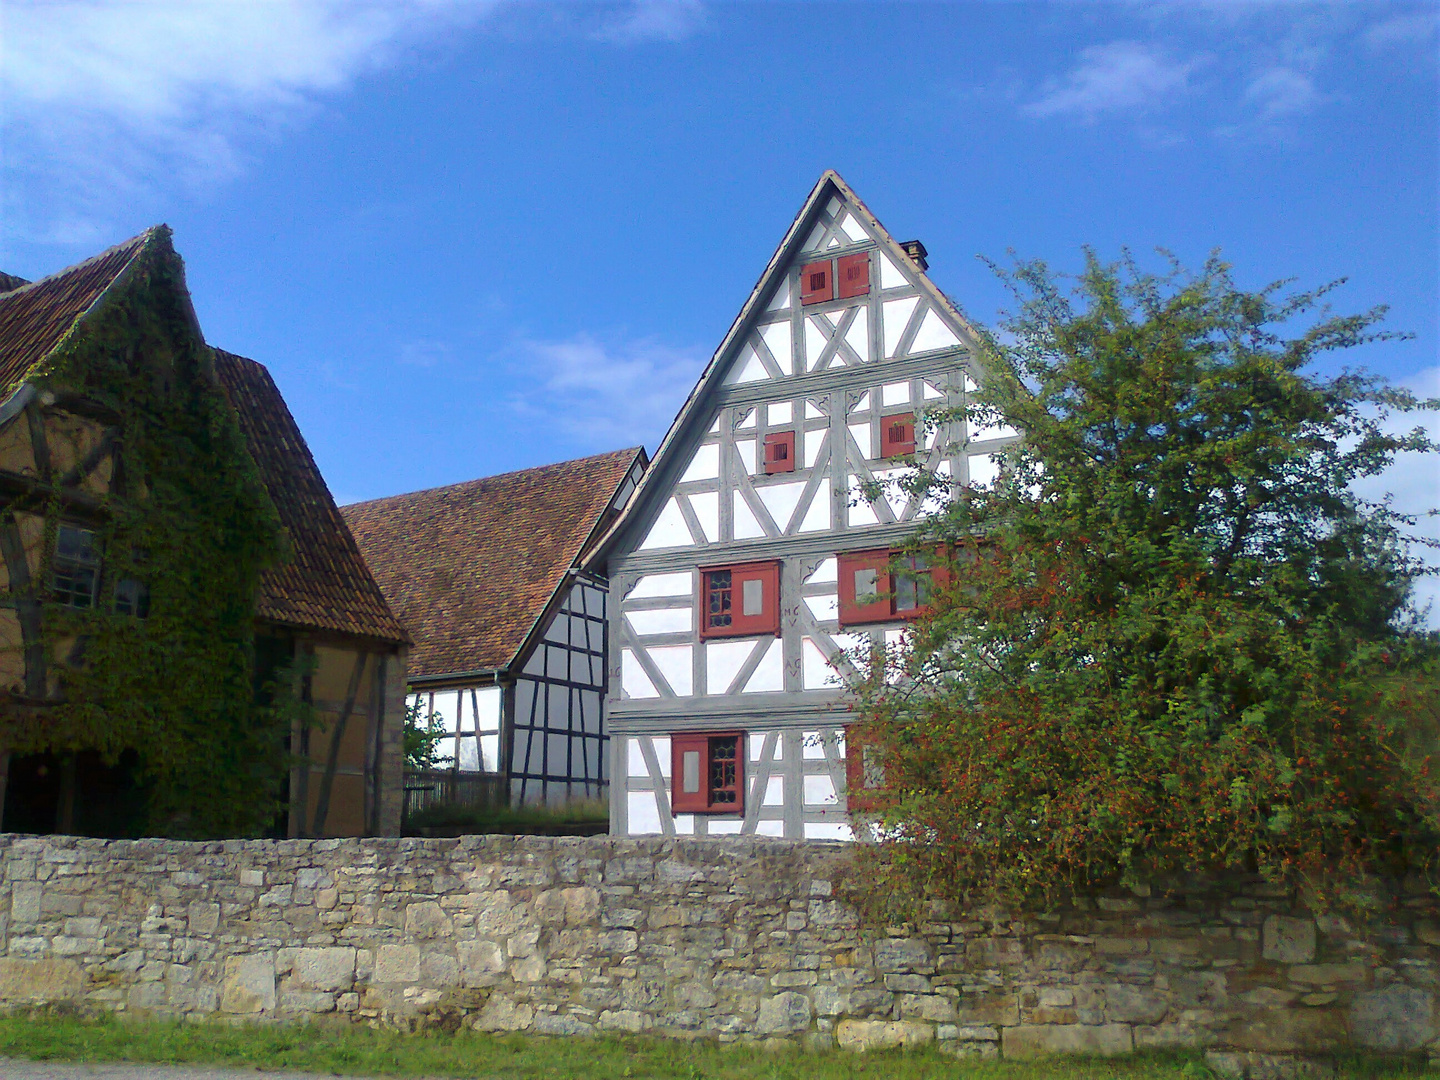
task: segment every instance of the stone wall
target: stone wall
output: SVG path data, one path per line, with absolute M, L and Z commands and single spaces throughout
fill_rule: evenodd
M 1172 1046 L 1209 1047 L 1216 1065 L 1260 1075 L 1272 1055 L 1359 1047 L 1388 1051 L 1421 1050 L 1438 1034 L 1434 986 L 1440 927 L 1424 895 L 1392 897 L 1391 918 L 1357 930 L 1337 916 L 1313 917 L 1282 890 L 1241 882 L 1168 896 L 1122 893 L 1046 916 L 1015 917 L 996 912 L 915 928 L 865 927 L 835 892 L 848 860 L 847 847 L 771 840 L 468 837 L 456 840 L 353 839 L 192 843 L 0 836 L 0 999 L 8 1008 L 47 1002 L 143 1015 L 240 1017 L 261 1021 L 327 1017 L 392 1024 L 440 1024 L 563 1035 L 618 1031 L 726 1040 L 781 1039 L 853 1048 L 934 1042 L 958 1053 L 1014 1056 Z

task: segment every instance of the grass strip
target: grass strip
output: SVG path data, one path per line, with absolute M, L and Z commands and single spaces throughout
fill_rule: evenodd
M 1010 1062 L 946 1056 L 932 1048 L 868 1053 L 820 1052 L 633 1037 L 565 1038 L 433 1031 L 414 1034 L 335 1024 L 267 1026 L 76 1018 L 50 1015 L 0 1016 L 0 1057 L 63 1061 L 197 1064 L 354 1075 L 544 1080 L 832 1080 L 859 1078 L 882 1080 L 1202 1080 L 1212 1075 L 1195 1054 L 1145 1054 L 1113 1059 L 1050 1059 L 1040 1062 Z M 1424 1074 L 1423 1061 L 1355 1058 L 1341 1062 L 1340 1076 L 1384 1080 Z

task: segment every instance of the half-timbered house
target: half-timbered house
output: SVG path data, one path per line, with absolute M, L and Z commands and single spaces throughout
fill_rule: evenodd
M 623 834 L 745 834 L 841 839 L 856 835 L 847 808 L 847 785 L 864 782 L 864 770 L 846 760 L 844 680 L 856 673 L 849 658 L 902 640 L 907 621 L 923 609 L 933 573 L 923 555 L 895 562 L 927 508 L 925 499 L 886 485 L 914 462 L 957 484 L 988 483 L 996 473 L 991 453 L 1016 435 L 1009 429 L 968 429 L 961 419 L 927 425 L 924 415 L 956 410 L 975 386 L 976 333 L 927 276 L 926 251 L 918 242 L 898 244 L 838 175 L 828 171 L 815 186 L 666 436 L 628 507 L 585 564 L 609 582 L 611 612 L 606 718 L 612 746 L 611 831 Z
M 206 835 L 273 830 L 295 836 L 394 833 L 399 829 L 406 636 L 373 581 L 275 384 L 263 365 L 206 346 L 185 287 L 183 266 L 163 226 L 35 283 L 0 275 L 0 806 L 6 830 L 124 835 L 136 829 Z M 292 727 L 254 731 L 276 687 L 293 692 Z M 165 814 L 145 811 L 168 780 Z
M 606 664 L 607 597 L 604 584 L 579 570 L 581 556 L 618 514 L 636 488 L 648 461 L 642 447 L 346 506 L 342 510 L 383 592 L 414 640 L 410 671 L 411 701 L 420 703 L 422 716 L 435 715 L 447 736 L 436 748 L 456 774 L 492 778 L 515 804 L 602 797 L 609 781 L 607 739 L 601 716 Z

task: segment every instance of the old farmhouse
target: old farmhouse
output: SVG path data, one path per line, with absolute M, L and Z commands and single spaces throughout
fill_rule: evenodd
M 163 225 L 40 282 L 0 279 L 0 694 L 0 806 L 7 831 L 198 835 L 353 835 L 399 832 L 406 636 L 371 577 L 272 378 L 261 364 L 207 347 L 189 300 L 183 266 Z
M 827 171 L 815 186 L 664 439 L 628 507 L 584 563 L 588 570 L 609 580 L 611 612 L 606 720 L 613 750 L 611 831 L 622 834 L 742 834 L 845 839 L 856 835 L 846 804 L 847 784 L 863 783 L 864 770 L 846 759 L 844 680 L 855 673 L 849 655 L 902 640 L 907 622 L 923 610 L 933 572 L 922 555 L 891 566 L 926 508 L 922 499 L 890 487 L 870 499 L 861 484 L 895 479 L 912 461 L 958 484 L 987 483 L 995 474 L 991 452 L 1016 437 L 1012 429 L 971 430 L 955 419 L 927 425 L 926 413 L 961 407 L 975 384 L 976 333 L 927 276 L 926 251 L 918 242 L 898 244 L 838 175 Z
M 452 773 L 477 781 L 487 777 L 514 804 L 602 797 L 609 781 L 607 736 L 602 720 L 608 617 L 606 584 L 580 571 L 579 562 L 590 545 L 615 519 L 639 483 L 647 462 L 644 449 L 635 448 L 343 507 L 343 513 L 389 603 L 414 639 L 409 685 L 424 717 L 434 713 L 448 735 L 437 747 Z

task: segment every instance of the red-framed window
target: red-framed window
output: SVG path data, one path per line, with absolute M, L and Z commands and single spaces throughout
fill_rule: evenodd
M 868 252 L 863 252 L 838 258 L 837 281 L 837 291 L 840 299 L 868 294 L 870 286 L 870 256 Z
M 876 748 L 855 740 L 852 727 L 846 729 L 846 769 L 847 809 L 864 812 L 875 808 L 877 804 L 875 793 L 884 784 L 884 771 L 879 763 Z
M 838 555 L 839 595 L 839 620 L 842 627 L 917 618 L 927 611 L 934 589 L 948 582 L 948 572 L 939 559 L 922 553 L 898 554 L 889 549 L 845 553 Z
M 916 449 L 915 415 L 910 412 L 881 416 L 881 456 L 886 458 L 913 454 Z
M 805 265 L 801 271 L 801 305 L 808 305 L 832 300 L 835 296 L 835 283 L 832 261 L 826 260 Z
M 771 432 L 764 437 L 764 472 L 768 475 L 795 471 L 796 433 L 792 430 Z
M 758 562 L 700 569 L 700 637 L 704 638 L 750 636 L 779 633 L 779 580 L 780 564 L 776 562 Z
M 688 733 L 672 735 L 672 812 L 743 814 L 744 791 L 745 733 L 732 731 L 717 733 Z

